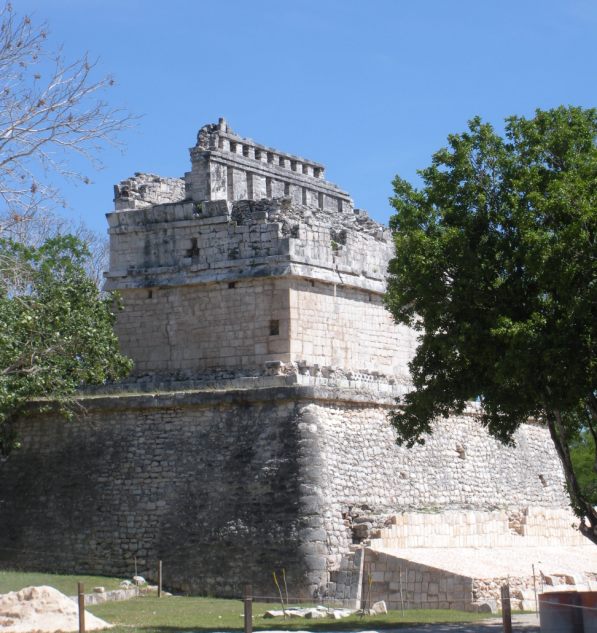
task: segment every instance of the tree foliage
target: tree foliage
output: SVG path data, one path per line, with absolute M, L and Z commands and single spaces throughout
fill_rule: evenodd
M 449 136 L 447 146 L 433 155 L 431 165 L 419 172 L 423 184 L 418 190 L 399 177 L 394 180 L 395 195 L 391 201 L 396 211 L 391 221 L 397 253 L 391 263 L 386 304 L 397 321 L 415 327 L 420 333 L 418 350 L 410 365 L 415 388 L 402 399 L 392 418 L 401 442 L 411 445 L 424 440 L 436 417 L 463 411 L 468 401 L 479 401 L 482 421 L 496 438 L 510 443 L 517 428 L 530 417 L 545 420 L 562 463 L 573 508 L 581 518 L 581 531 L 597 543 L 597 513 L 575 474 L 569 447 L 581 431 L 592 438 L 592 465 L 595 478 L 597 414 L 595 342 L 597 338 L 597 248 L 597 110 L 563 106 L 546 111 L 537 110 L 533 118 L 509 117 L 502 136 L 478 118 L 472 119 L 466 132 Z
M 595 442 L 588 428 L 585 427 L 580 429 L 577 437 L 573 438 L 570 444 L 571 460 L 582 492 L 593 506 L 597 506 L 597 479 L 594 468 L 595 460 Z
M 132 118 L 128 113 L 108 105 L 101 97 L 115 82 L 111 77 L 94 78 L 94 63 L 86 56 L 70 61 L 65 60 L 60 50 L 52 50 L 48 45 L 45 25 L 36 26 L 28 16 L 17 17 L 10 3 L 5 3 L 0 10 L 0 198 L 0 234 L 5 233 L 15 225 L 31 219 L 40 209 L 44 210 L 57 203 L 65 205 L 54 176 L 88 183 L 89 177 L 73 159 L 81 157 L 93 167 L 99 167 L 98 152 L 107 144 L 115 144 L 118 133 L 130 124 Z
M 46 401 L 45 406 L 58 407 L 64 414 L 72 413 L 76 406 L 75 392 L 81 385 L 98 384 L 123 377 L 130 369 L 132 362 L 121 354 L 113 328 L 114 318 L 114 297 L 101 297 L 95 282 L 87 275 L 85 268 L 89 254 L 84 244 L 72 236 L 60 236 L 48 240 L 37 248 L 6 240 L 0 240 L 0 452 L 6 454 L 19 443 L 13 426 L 17 418 L 33 400 Z

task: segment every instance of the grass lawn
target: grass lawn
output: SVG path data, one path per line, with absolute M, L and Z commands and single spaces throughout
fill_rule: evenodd
M 176 631 L 198 631 L 202 630 L 219 631 L 243 628 L 243 603 L 239 600 L 232 600 L 209 598 L 174 596 L 170 597 L 142 597 L 123 602 L 106 603 L 90 607 L 90 611 L 97 616 L 118 626 L 111 630 L 114 633 L 172 633 Z M 387 615 L 366 617 L 352 616 L 341 620 L 323 619 L 311 620 L 301 619 L 263 619 L 263 613 L 269 609 L 281 609 L 279 604 L 254 603 L 253 608 L 254 622 L 253 627 L 257 630 L 278 629 L 301 630 L 312 629 L 333 631 L 338 630 L 394 628 L 407 624 L 461 622 L 477 621 L 487 617 L 479 614 L 444 610 L 416 610 L 406 611 L 403 617 L 400 611 L 390 611 Z
M 239 600 L 179 596 L 165 597 L 144 596 L 132 600 L 100 604 L 88 608 L 93 614 L 117 626 L 109 631 L 113 633 L 173 633 L 177 631 L 208 631 L 243 630 L 243 603 Z M 352 616 L 341 620 L 325 619 L 310 620 L 306 619 L 263 619 L 263 613 L 270 609 L 280 609 L 280 603 L 269 604 L 256 602 L 253 606 L 254 630 L 280 629 L 305 630 L 311 629 L 335 631 L 394 628 L 404 625 L 427 623 L 469 622 L 481 620 L 485 615 L 443 610 L 411 610 L 402 615 L 400 611 L 392 611 L 386 615 L 366 617 Z M 86 592 L 90 592 L 94 586 L 103 586 L 108 590 L 118 588 L 121 579 L 109 577 L 81 575 L 65 575 L 35 572 L 0 571 L 0 593 L 18 590 L 30 585 L 49 585 L 68 595 L 76 595 L 77 582 L 84 582 Z
M 77 595 L 77 582 L 84 582 L 85 593 L 90 593 L 95 586 L 103 586 L 107 590 L 118 589 L 122 579 L 109 577 L 82 575 L 66 575 L 37 572 L 30 572 L 8 571 L 0 570 L 0 594 L 12 591 L 17 591 L 28 586 L 50 585 L 67 595 Z

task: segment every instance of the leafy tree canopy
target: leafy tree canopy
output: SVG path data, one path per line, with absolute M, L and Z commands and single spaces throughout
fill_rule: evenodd
M 84 244 L 73 236 L 61 236 L 46 240 L 40 247 L 31 247 L 8 240 L 0 240 L 0 452 L 5 454 L 19 444 L 13 428 L 15 419 L 31 401 L 48 399 L 66 414 L 72 413 L 76 405 L 74 396 L 77 388 L 87 384 L 98 384 L 123 377 L 131 369 L 131 361 L 121 354 L 113 328 L 114 316 L 114 296 L 102 297 L 96 285 L 85 270 L 89 254 Z
M 517 428 L 530 417 L 545 419 L 562 462 L 573 507 L 583 519 L 580 530 L 597 543 L 597 513 L 576 478 L 570 455 L 570 443 L 583 431 L 592 437 L 592 462 L 594 470 L 597 417 L 595 344 L 597 317 L 597 109 L 561 107 L 546 111 L 537 110 L 533 118 L 508 117 L 503 136 L 478 117 L 470 121 L 467 132 L 448 136 L 448 146 L 434 154 L 430 166 L 419 172 L 423 184 L 418 190 L 398 176 L 394 181 L 395 196 L 390 200 L 397 213 L 390 219 L 397 253 L 391 263 L 386 305 L 397 320 L 420 331 L 418 350 L 410 366 L 415 389 L 402 399 L 392 418 L 401 442 L 411 445 L 424 440 L 436 417 L 463 411 L 468 401 L 479 401 L 483 422 L 495 437 L 510 443 Z

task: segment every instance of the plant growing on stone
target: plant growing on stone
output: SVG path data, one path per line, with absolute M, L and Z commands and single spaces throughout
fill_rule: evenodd
M 581 519 L 580 531 L 597 544 L 597 511 L 578 479 L 569 450 L 580 429 L 592 439 L 592 477 L 595 482 L 597 422 L 597 256 L 597 110 L 563 106 L 546 111 L 537 110 L 534 118 L 509 117 L 503 136 L 476 117 L 465 132 L 448 136 L 448 147 L 434 153 L 430 167 L 419 171 L 423 184 L 419 190 L 397 176 L 391 201 L 396 211 L 391 223 L 397 253 L 391 262 L 386 304 L 397 322 L 406 324 L 420 331 L 419 345 L 410 367 L 415 388 L 402 399 L 391 417 L 401 443 L 411 446 L 431 432 L 434 418 L 462 412 L 470 400 L 479 401 L 481 420 L 495 437 L 510 444 L 518 427 L 531 417 L 545 421 L 563 466 L 572 507 Z
M 97 384 L 123 377 L 131 368 L 132 362 L 122 355 L 113 328 L 114 318 L 114 296 L 102 297 L 94 281 L 86 273 L 85 268 L 89 253 L 84 244 L 72 236 L 60 236 L 48 240 L 38 247 L 30 247 L 8 240 L 0 240 L 0 453 L 6 454 L 19 445 L 14 425 L 17 419 L 34 400 L 43 409 L 56 407 L 67 416 L 76 410 L 76 389 L 83 385 Z

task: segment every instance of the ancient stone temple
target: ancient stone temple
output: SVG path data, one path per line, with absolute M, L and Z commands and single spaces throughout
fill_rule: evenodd
M 534 422 L 519 429 L 516 447 L 506 447 L 489 437 L 476 421 L 474 406 L 464 415 L 439 422 L 426 444 L 410 450 L 398 447 L 386 416 L 398 396 L 410 388 L 408 365 L 416 344 L 415 333 L 394 323 L 382 305 L 386 270 L 393 247 L 389 230 L 355 208 L 349 195 L 326 180 L 323 165 L 240 138 L 223 121 L 202 127 L 191 151 L 191 169 L 181 180 L 139 173 L 115 186 L 115 211 L 108 214 L 111 257 L 105 288 L 119 291 L 123 304 L 117 327 L 123 350 L 135 360 L 135 369 L 128 381 L 81 394 L 87 415 L 75 424 L 35 411 L 20 426 L 23 446 L 0 465 L 0 562 L 23 567 L 131 575 L 134 563 L 149 576 L 162 559 L 165 584 L 173 589 L 233 596 L 249 581 L 259 595 L 273 595 L 272 571 L 286 569 L 290 594 L 331 597 L 354 605 L 371 578 L 373 596 L 397 605 L 472 608 L 475 602 L 494 599 L 499 578 L 511 577 L 521 606 L 528 598 L 533 566 L 554 584 L 589 583 L 597 561 L 591 547 L 572 529 L 563 476 L 546 429 Z

